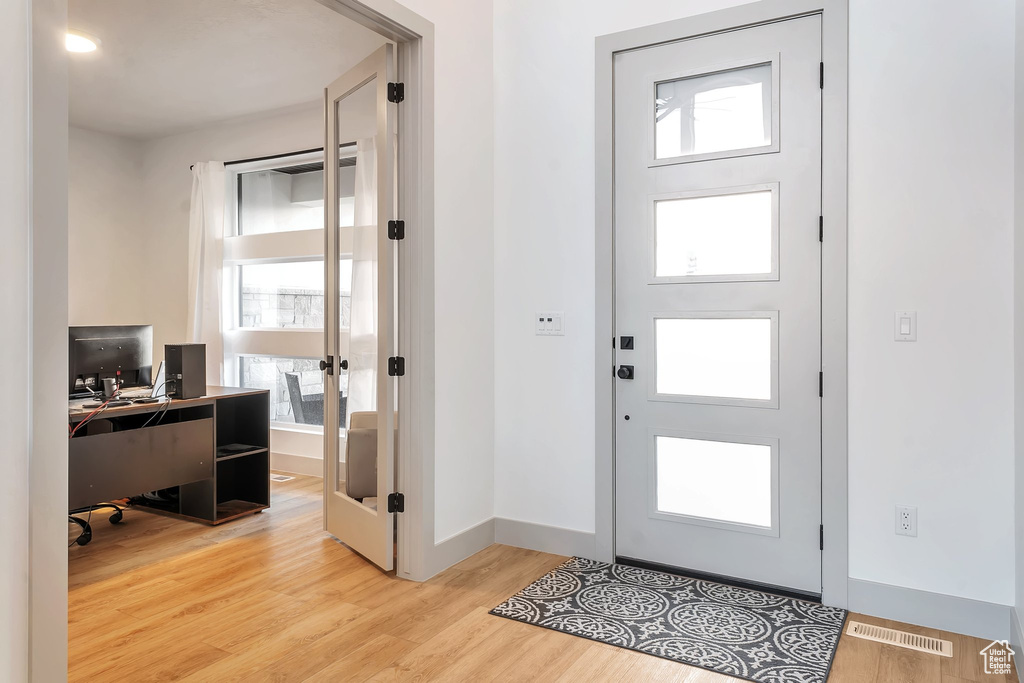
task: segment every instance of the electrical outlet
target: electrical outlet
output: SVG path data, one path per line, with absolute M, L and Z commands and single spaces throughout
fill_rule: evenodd
M 917 508 L 913 506 L 896 505 L 895 534 L 904 536 L 915 537 L 918 535 L 917 528 Z

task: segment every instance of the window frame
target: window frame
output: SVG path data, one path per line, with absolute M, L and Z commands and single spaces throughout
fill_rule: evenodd
M 648 518 L 670 522 L 709 527 L 765 536 L 778 537 L 780 533 L 780 439 L 774 437 L 729 435 L 682 429 L 650 427 L 648 431 L 647 477 L 648 493 Z M 658 483 L 658 450 L 657 441 L 659 437 L 742 445 L 764 446 L 770 448 L 770 526 L 763 526 L 752 523 L 700 516 L 692 514 L 671 512 L 659 509 L 657 497 Z
M 775 409 L 779 408 L 780 385 L 779 364 L 780 316 L 778 310 L 764 309 L 760 310 L 717 311 L 678 311 L 656 312 L 649 316 L 649 329 L 652 341 L 647 354 L 647 367 L 651 368 L 648 380 L 648 400 L 654 402 L 684 403 L 693 404 Z M 770 398 L 766 399 L 688 394 L 659 393 L 657 384 L 658 364 L 658 344 L 657 325 L 659 320 L 754 320 L 770 320 Z
M 781 149 L 780 128 L 780 52 L 744 58 L 713 63 L 697 67 L 666 72 L 651 77 L 648 82 L 648 119 L 647 146 L 648 168 L 702 161 L 777 153 Z M 657 93 L 658 86 L 663 83 L 725 73 L 770 64 L 771 73 L 771 131 L 772 137 L 771 144 L 711 152 L 694 153 L 658 158 L 656 148 L 656 127 Z
M 650 195 L 648 199 L 647 237 L 648 241 L 648 284 L 655 285 L 696 283 L 763 282 L 780 281 L 779 249 L 780 233 L 780 183 L 776 181 L 721 188 L 714 188 L 673 192 Z M 695 275 L 672 275 L 658 276 L 657 271 L 657 208 L 659 203 L 680 200 L 715 198 L 754 193 L 771 192 L 771 235 L 771 271 L 766 273 L 742 273 Z

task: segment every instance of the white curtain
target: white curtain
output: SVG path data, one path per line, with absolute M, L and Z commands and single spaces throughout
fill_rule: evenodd
M 223 268 L 223 245 L 225 220 L 226 182 L 223 162 L 201 162 L 194 164 L 189 229 L 188 298 L 187 341 L 206 344 L 207 384 L 223 384 L 223 333 L 225 328 L 222 308 Z
M 355 412 L 377 410 L 377 360 L 378 282 L 376 154 L 373 137 L 357 141 L 354 193 L 354 217 L 352 257 L 351 305 L 348 358 L 349 362 L 347 414 L 351 416 Z

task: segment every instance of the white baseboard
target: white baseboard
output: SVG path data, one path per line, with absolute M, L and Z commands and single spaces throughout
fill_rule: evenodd
M 427 557 L 427 574 L 425 580 L 487 548 L 495 542 L 495 519 L 491 518 L 435 544 L 433 550 Z
M 1010 635 L 1011 606 L 851 578 L 848 583 L 849 591 L 849 609 L 854 612 L 991 640 L 1008 639 Z
M 593 533 L 504 518 L 495 518 L 495 542 L 559 555 L 588 557 L 593 558 L 596 548 L 596 535 Z
M 277 471 L 319 477 L 323 477 L 323 469 L 324 463 L 322 458 L 316 458 L 293 454 L 276 452 L 272 451 L 270 461 L 271 469 Z
M 1020 619 L 1020 615 L 1015 607 L 1010 609 L 1010 643 L 1014 650 L 1015 654 L 1017 676 L 1020 683 L 1024 683 L 1024 658 L 1021 657 L 1024 652 L 1024 632 Z

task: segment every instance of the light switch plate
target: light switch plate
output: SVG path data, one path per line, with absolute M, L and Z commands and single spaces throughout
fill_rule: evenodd
M 894 319 L 894 337 L 895 341 L 917 341 L 917 313 L 914 311 L 896 311 Z
M 564 312 L 556 311 L 547 311 L 535 313 L 535 333 L 539 336 L 564 336 Z

